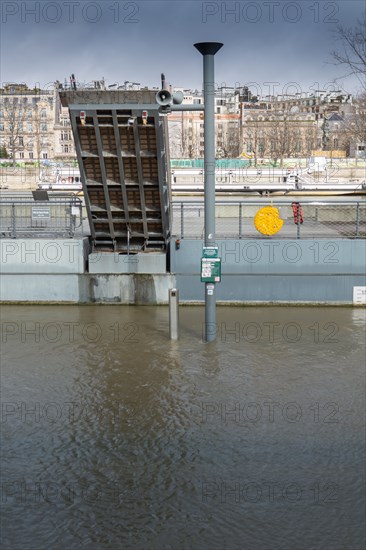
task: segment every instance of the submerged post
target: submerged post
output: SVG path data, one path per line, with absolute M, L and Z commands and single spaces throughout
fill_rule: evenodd
M 175 288 L 169 290 L 169 337 L 174 340 L 178 340 L 179 336 L 179 290 Z
M 211 247 L 215 245 L 215 102 L 214 57 L 224 44 L 215 42 L 203 42 L 194 44 L 195 48 L 203 55 L 203 73 L 204 95 L 204 203 L 205 237 L 205 247 Z M 215 283 L 209 283 L 205 282 L 205 342 L 215 341 L 216 336 L 216 294 Z

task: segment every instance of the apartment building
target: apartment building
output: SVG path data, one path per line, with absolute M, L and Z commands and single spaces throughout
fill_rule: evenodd
M 243 136 L 243 144 L 247 154 L 256 159 L 263 156 L 281 159 L 285 157 L 310 156 L 313 150 L 336 151 L 341 155 L 349 154 L 352 137 L 347 127 L 346 120 L 352 110 L 352 96 L 338 91 L 319 91 L 308 93 L 296 94 L 292 96 L 261 97 L 256 103 L 244 102 L 241 105 Z
M 263 157 L 281 159 L 286 157 L 309 156 L 314 149 L 332 150 L 341 149 L 353 152 L 349 121 L 352 113 L 352 96 L 338 91 L 319 91 L 302 94 L 254 97 L 247 87 L 238 88 L 222 86 L 215 90 L 215 118 L 216 158 L 234 158 L 241 156 L 256 161 Z M 68 162 L 75 160 L 76 156 L 68 109 L 61 106 L 58 92 L 66 87 L 57 82 L 44 89 L 36 88 L 31 89 L 25 84 L 5 84 L 0 90 L 0 147 L 17 162 L 43 161 L 47 159 Z M 175 111 L 168 115 L 171 158 L 204 158 L 204 112 Z M 183 104 L 203 104 L 203 92 L 175 87 L 184 94 Z M 89 86 L 94 89 L 106 90 L 105 81 L 95 81 Z
M 7 153 L 8 157 L 16 162 L 31 162 L 50 160 L 73 161 L 76 157 L 70 121 L 67 108 L 62 107 L 59 98 L 60 83 L 56 82 L 45 89 L 35 88 L 31 89 L 25 84 L 5 84 L 0 90 L 0 147 Z
M 59 93 L 58 93 L 62 88 L 58 82 L 55 83 L 55 113 L 54 136 L 54 158 L 62 162 L 69 162 L 76 159 L 76 154 L 70 119 L 69 116 L 68 108 L 61 105 Z
M 216 154 L 217 158 L 230 157 L 237 157 L 240 153 L 240 115 L 239 92 L 231 88 L 223 87 L 216 90 L 215 95 L 215 120 Z M 204 154 L 204 116 L 203 112 L 192 111 L 170 112 L 168 119 L 171 158 L 202 158 Z M 203 93 L 197 90 L 193 91 L 180 88 L 174 88 L 175 91 L 182 91 L 184 95 L 183 104 L 204 104 Z
M 8 156 L 16 161 L 31 162 L 53 158 L 54 154 L 55 95 L 54 89 L 41 89 L 37 88 L 29 89 L 26 84 L 6 84 L 0 91 L 0 147 L 7 152 Z
M 285 157 L 309 156 L 314 149 L 350 149 L 350 137 L 345 128 L 345 121 L 352 107 L 352 96 L 338 91 L 323 91 L 290 95 L 254 97 L 248 88 L 220 87 L 215 92 L 216 158 L 242 156 L 256 161 L 263 156 L 281 159 Z M 169 124 L 172 158 L 203 158 L 203 115 L 196 112 L 176 112 L 169 115 Z M 203 103 L 203 94 L 197 91 L 183 90 L 184 94 L 184 103 Z

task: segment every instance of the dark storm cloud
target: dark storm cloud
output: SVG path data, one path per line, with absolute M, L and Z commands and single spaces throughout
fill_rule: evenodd
M 353 26 L 362 13 L 363 2 L 352 0 L 334 2 L 269 0 L 236 2 L 164 1 L 68 1 L 47 1 L 37 2 L 3 1 L 2 6 L 2 50 L 1 81 L 19 81 L 47 83 L 57 79 L 62 80 L 74 71 L 80 81 L 90 81 L 104 76 L 109 83 L 127 80 L 158 86 L 161 71 L 166 72 L 169 81 L 180 86 L 201 87 L 201 58 L 192 45 L 196 41 L 212 40 L 224 42 L 225 46 L 216 57 L 216 82 L 229 85 L 257 82 L 265 93 L 272 87 L 278 93 L 291 82 L 296 82 L 301 89 L 307 89 L 316 83 L 323 87 L 341 73 L 339 69 L 325 62 L 330 60 L 329 51 L 334 48 L 334 29 L 338 23 Z

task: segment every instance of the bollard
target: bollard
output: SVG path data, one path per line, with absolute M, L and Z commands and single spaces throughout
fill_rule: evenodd
M 174 340 L 178 340 L 179 336 L 179 290 L 175 288 L 171 288 L 173 289 L 169 289 L 169 337 Z

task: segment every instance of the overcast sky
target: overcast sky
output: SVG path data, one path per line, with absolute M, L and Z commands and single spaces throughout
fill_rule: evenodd
M 341 69 L 331 64 L 330 50 L 336 47 L 334 32 L 336 25 L 354 26 L 362 14 L 364 2 L 360 0 L 323 1 L 307 0 L 290 1 L 272 0 L 209 2 L 184 0 L 158 1 L 151 0 L 121 1 L 116 0 L 90 1 L 75 0 L 43 1 L 1 1 L 1 82 L 26 82 L 29 86 L 38 83 L 44 87 L 57 79 L 63 82 L 72 72 L 80 82 L 88 82 L 105 77 L 107 84 L 128 80 L 151 86 L 159 86 L 161 72 L 165 72 L 167 80 L 175 86 L 202 89 L 202 57 L 193 47 L 193 43 L 203 41 L 221 41 L 225 45 L 216 56 L 216 80 L 218 84 L 235 85 L 252 83 L 251 87 L 264 95 L 272 89 L 276 93 L 325 88 L 332 89 L 332 81 L 343 73 Z M 360 87 L 357 80 L 348 79 L 340 82 L 338 88 L 354 92 Z

